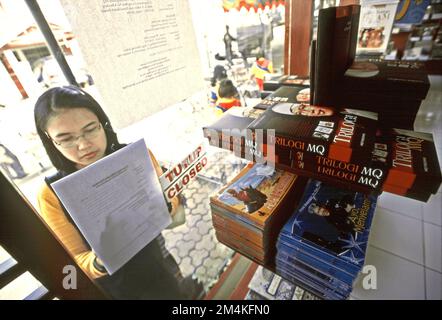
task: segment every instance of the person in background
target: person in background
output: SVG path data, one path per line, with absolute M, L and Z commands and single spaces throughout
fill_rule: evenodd
M 232 36 L 229 32 L 229 27 L 230 26 L 226 25 L 226 32 L 223 37 L 223 39 L 225 46 L 225 55 L 226 59 L 230 65 L 233 65 L 233 61 L 232 60 L 233 56 L 232 47 L 232 43 L 233 41 L 237 41 L 237 39 Z
M 219 85 L 222 80 L 227 79 L 227 73 L 226 69 L 222 66 L 220 65 L 216 65 L 213 72 L 213 75 L 210 81 L 211 81 L 211 89 L 210 93 L 209 102 L 210 106 L 214 107 L 216 106 L 216 102 L 218 99 L 218 95 Z
M 267 196 L 263 193 L 250 185 L 245 188 L 241 188 L 238 192 L 234 189 L 228 189 L 227 191 L 230 195 L 238 200 L 243 202 L 249 214 L 253 213 L 259 209 L 265 204 L 267 200 Z
M 220 83 L 218 91 L 218 95 L 219 97 L 216 103 L 215 109 L 217 114 L 221 114 L 232 108 L 230 107 L 241 106 L 241 102 L 239 96 L 237 88 L 233 85 L 232 81 L 228 79 L 223 79 Z
M 161 244 L 164 240 L 161 234 L 147 245 L 121 268 L 113 274 L 109 275 L 99 259 L 92 250 L 74 222 L 52 189 L 50 184 L 93 163 L 125 146 L 119 142 L 107 116 L 96 100 L 82 89 L 72 86 L 51 88 L 41 95 L 35 104 L 34 115 L 37 132 L 53 165 L 58 171 L 55 175 L 47 178 L 38 195 L 38 203 L 41 215 L 44 220 L 74 258 L 78 265 L 90 278 L 95 280 L 113 299 L 182 299 L 195 298 L 194 294 L 197 290 L 197 285 L 193 286 L 184 281 L 178 265 L 172 256 Z M 153 154 L 149 151 L 149 155 L 158 176 L 163 173 Z M 178 206 L 178 199 L 174 199 L 169 207 L 172 216 Z
M 3 168 L 10 179 L 21 179 L 27 176 L 28 175 L 25 171 L 19 160 L 5 145 L 1 144 L 0 145 L 0 164 L 1 168 Z
M 265 75 L 268 74 L 273 73 L 273 67 L 272 62 L 266 59 L 263 54 L 259 54 L 257 57 L 255 62 L 251 69 L 251 79 L 255 79 L 260 91 L 263 91 L 263 86 Z

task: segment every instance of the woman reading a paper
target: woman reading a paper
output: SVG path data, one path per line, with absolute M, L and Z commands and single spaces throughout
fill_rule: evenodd
M 48 178 L 39 193 L 38 200 L 41 214 L 45 221 L 63 243 L 79 265 L 89 276 L 97 281 L 113 298 L 122 299 L 181 299 L 190 298 L 189 289 L 183 289 L 183 282 L 179 268 L 173 257 L 159 243 L 165 240 L 160 236 L 152 241 L 122 267 L 110 276 L 105 269 L 54 192 L 50 184 L 55 181 L 85 167 L 123 147 L 118 141 L 117 137 L 111 126 L 108 118 L 98 103 L 86 92 L 81 89 L 71 86 L 53 88 L 45 92 L 36 103 L 34 113 L 37 131 L 52 163 L 58 171 L 56 175 Z M 153 155 L 149 152 L 150 158 L 158 176 L 162 174 L 162 170 Z M 169 207 L 173 213 L 179 203 L 176 199 Z

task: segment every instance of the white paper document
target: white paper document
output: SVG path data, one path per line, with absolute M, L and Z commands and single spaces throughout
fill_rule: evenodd
M 150 242 L 159 235 L 161 231 L 171 223 L 171 219 L 155 169 L 150 159 L 145 142 L 141 139 L 82 169 L 52 184 L 54 190 L 95 253 L 101 259 L 109 274 L 113 274 Z

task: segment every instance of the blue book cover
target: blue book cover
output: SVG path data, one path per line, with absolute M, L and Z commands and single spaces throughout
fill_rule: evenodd
M 421 23 L 426 11 L 426 9 L 430 3 L 430 0 L 422 0 L 418 1 L 406 0 L 402 0 L 398 5 L 394 22 L 400 24 L 417 24 Z
M 292 240 L 294 244 L 303 250 L 319 256 L 324 260 L 333 262 L 341 261 L 351 269 L 359 271 L 363 268 L 369 233 L 378 197 L 333 187 L 316 180 L 310 180 L 298 207 L 295 212 L 283 228 L 282 234 Z

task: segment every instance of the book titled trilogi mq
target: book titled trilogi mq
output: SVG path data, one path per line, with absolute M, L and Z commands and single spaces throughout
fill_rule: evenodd
M 327 158 L 347 162 L 355 162 L 364 163 L 367 159 L 367 154 L 371 153 L 374 143 L 377 126 L 377 113 L 353 109 L 343 109 L 337 110 L 333 108 L 320 106 L 313 106 L 308 103 L 300 103 L 280 102 L 269 108 L 248 126 L 252 131 L 275 129 L 275 141 L 267 141 L 283 149 L 303 152 L 307 155 L 320 155 Z
M 383 190 L 418 200 L 427 201 L 431 194 L 436 194 L 442 181 L 441 173 L 436 150 L 431 134 L 400 129 L 391 129 L 389 130 L 383 130 L 379 138 L 378 145 L 384 145 L 391 150 L 389 170 L 384 183 Z
M 327 149 L 319 143 L 312 144 L 309 149 L 307 136 L 302 130 L 309 126 L 309 118 L 317 122 L 321 136 L 332 130 L 325 125 L 328 121 L 321 120 L 321 117 L 310 117 L 298 115 L 282 114 L 272 111 L 273 108 L 287 108 L 287 105 L 296 105 L 293 101 L 299 98 L 299 89 L 291 87 L 282 87 L 272 94 L 273 98 L 266 99 L 259 105 L 265 105 L 268 110 L 255 109 L 242 115 L 226 114 L 215 123 L 204 128 L 204 133 L 211 143 L 228 150 L 235 151 L 235 155 L 251 160 L 261 160 L 266 156 L 267 142 L 265 133 L 261 144 L 250 135 L 245 134 L 248 129 L 276 127 L 275 138 L 269 137 L 274 144 L 275 157 L 265 159 L 275 163 L 278 168 L 329 183 L 339 187 L 366 193 L 378 193 L 385 191 L 422 201 L 427 201 L 431 194 L 437 192 L 441 182 L 436 150 L 431 134 L 397 129 L 380 129 L 375 126 L 375 113 L 351 109 L 337 111 L 342 116 L 354 113 L 356 117 L 368 116 L 368 128 L 349 129 L 349 134 L 357 131 L 355 141 L 362 141 L 367 144 L 366 148 L 362 148 L 356 144 L 355 149 L 360 156 L 355 157 L 356 151 L 351 150 L 351 154 L 357 159 L 346 161 L 329 158 L 327 152 L 313 152 Z M 416 143 L 411 143 L 411 152 L 408 157 L 404 141 L 412 140 L 417 141 L 414 136 L 422 138 L 421 147 L 416 147 Z M 411 163 L 413 178 L 405 179 L 409 174 L 398 159 L 408 159 Z M 301 137 L 295 135 L 301 130 Z M 326 125 L 335 127 L 334 123 Z M 302 123 L 305 117 L 307 124 Z M 366 139 L 374 143 L 366 143 Z M 229 130 L 236 127 L 236 131 Z

